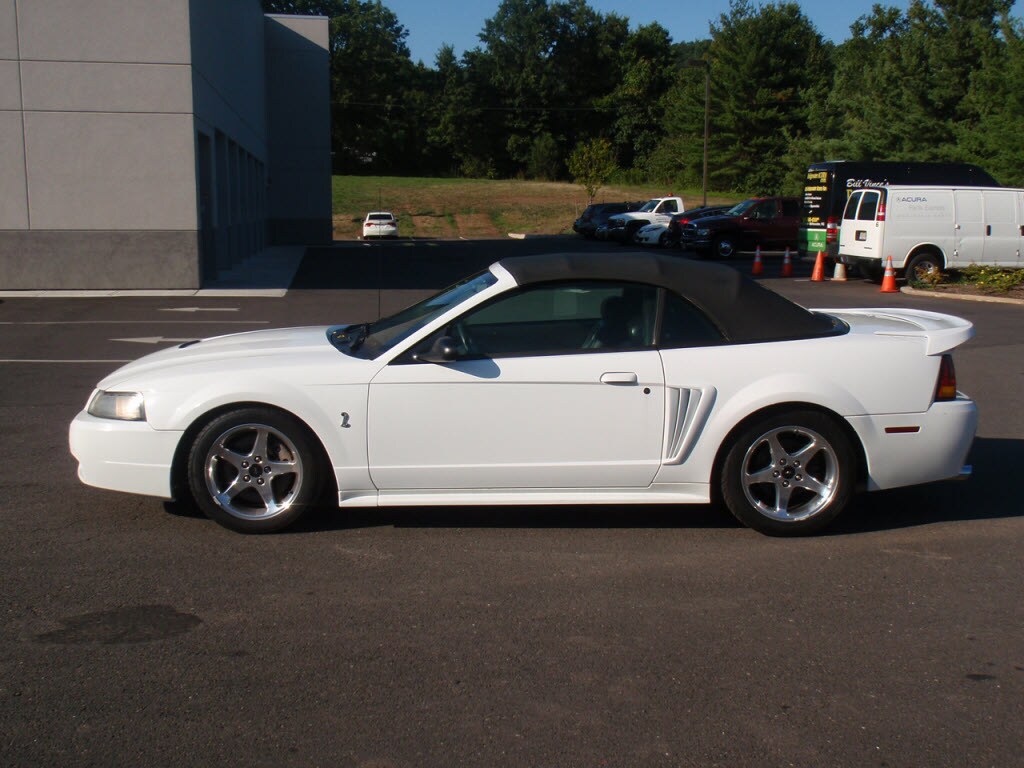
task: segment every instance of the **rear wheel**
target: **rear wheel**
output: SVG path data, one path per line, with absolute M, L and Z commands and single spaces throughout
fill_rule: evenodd
M 856 463 L 854 449 L 842 428 L 830 416 L 814 411 L 793 411 L 768 416 L 753 423 L 740 433 L 729 448 L 721 471 L 721 492 L 727 507 L 745 525 L 768 535 L 805 535 L 820 531 L 841 513 L 851 497 L 855 481 Z
M 911 282 L 919 282 L 938 275 L 942 268 L 943 264 L 941 256 L 933 251 L 923 251 L 914 255 L 907 265 L 906 272 L 906 279 Z
M 199 508 L 210 518 L 224 526 L 244 533 L 265 533 L 279 530 L 293 523 L 318 500 L 322 479 L 314 439 L 304 425 L 288 414 L 267 408 L 253 407 L 234 410 L 217 417 L 200 431 L 191 448 L 188 463 L 189 488 Z

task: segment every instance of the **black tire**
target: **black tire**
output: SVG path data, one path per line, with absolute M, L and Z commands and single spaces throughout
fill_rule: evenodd
M 868 280 L 874 283 L 880 283 L 884 275 L 884 267 L 880 261 L 878 264 L 862 262 L 858 264 L 858 268 Z
M 906 279 L 910 282 L 918 282 L 933 274 L 941 272 L 943 265 L 943 259 L 936 251 L 926 250 L 914 255 L 907 264 L 905 275 Z
M 712 256 L 717 259 L 729 259 L 733 257 L 737 250 L 734 238 L 727 236 L 723 236 L 715 239 L 712 251 Z
M 627 246 L 635 246 L 636 244 L 634 240 L 636 233 L 648 222 L 633 222 L 628 224 L 626 228 L 624 241 L 622 241 L 622 245 Z
M 669 232 L 665 231 L 660 234 L 658 242 L 658 248 L 667 248 L 671 246 L 668 237 L 668 233 Z
M 190 450 L 188 461 L 188 486 L 197 506 L 207 517 L 228 528 L 245 533 L 268 533 L 280 530 L 294 523 L 319 500 L 324 475 L 315 439 L 304 425 L 289 414 L 265 407 L 247 407 L 228 412 L 214 419 L 199 432 Z
M 767 416 L 748 425 L 732 441 L 723 463 L 720 475 L 720 488 L 724 502 L 732 514 L 745 525 L 764 534 L 778 536 L 796 536 L 817 533 L 834 521 L 847 505 L 854 490 L 857 463 L 854 449 L 844 430 L 832 417 L 816 411 L 795 410 Z

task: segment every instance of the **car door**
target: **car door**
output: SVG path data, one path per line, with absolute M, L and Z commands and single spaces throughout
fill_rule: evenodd
M 368 452 L 372 480 L 381 490 L 412 489 L 647 487 L 660 467 L 664 425 L 664 375 L 660 357 L 652 344 L 657 289 L 635 284 L 570 282 L 539 285 L 513 291 L 470 311 L 438 333 L 456 339 L 459 353 L 450 363 L 430 363 L 415 359 L 437 339 L 428 339 L 384 367 L 369 385 Z

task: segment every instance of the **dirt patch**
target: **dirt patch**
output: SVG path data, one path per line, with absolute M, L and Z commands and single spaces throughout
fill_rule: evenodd
M 459 236 L 467 239 L 494 238 L 504 236 L 505 233 L 500 233 L 488 215 L 483 213 L 458 213 L 454 216 Z
M 456 236 L 456 233 L 447 217 L 443 216 L 412 215 L 412 219 L 414 234 L 416 238 L 441 239 L 452 238 Z

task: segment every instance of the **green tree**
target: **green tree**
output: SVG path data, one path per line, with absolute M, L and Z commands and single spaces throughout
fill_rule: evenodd
M 791 140 L 808 134 L 810 97 L 816 88 L 829 79 L 830 56 L 821 36 L 794 2 L 773 3 L 756 8 L 747 0 L 731 0 L 729 14 L 723 14 L 711 28 L 712 37 L 708 52 L 712 80 L 711 181 L 714 188 L 743 190 L 761 193 L 777 192 L 784 186 L 786 173 L 783 163 Z M 692 142 L 703 141 L 701 133 L 694 124 L 686 133 Z
M 589 202 L 592 202 L 601 186 L 617 171 L 618 167 L 611 142 L 606 139 L 596 138 L 581 143 L 576 146 L 569 158 L 568 163 L 569 172 L 575 182 L 581 185 L 587 193 Z

